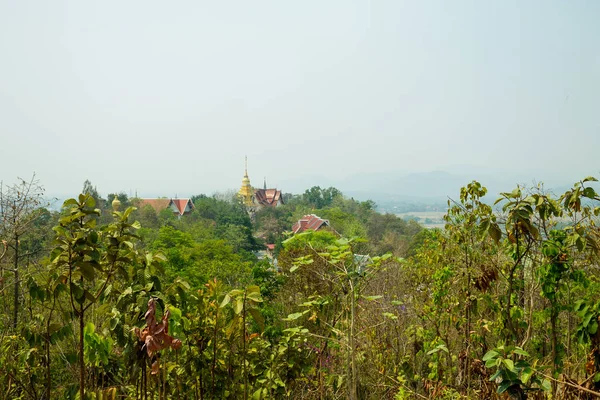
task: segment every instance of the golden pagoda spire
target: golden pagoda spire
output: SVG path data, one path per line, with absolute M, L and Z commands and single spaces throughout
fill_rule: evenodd
M 253 189 L 250 182 L 248 175 L 247 166 L 247 155 L 245 158 L 245 172 L 240 190 L 238 191 L 238 195 L 243 204 L 248 207 L 253 205 Z

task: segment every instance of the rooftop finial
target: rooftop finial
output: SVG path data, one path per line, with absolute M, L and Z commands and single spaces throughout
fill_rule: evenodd
M 246 176 L 248 175 L 247 170 L 247 154 L 245 157 L 245 176 Z
M 266 191 L 267 187 L 266 180 L 266 175 L 264 178 L 264 188 Z
M 115 194 L 114 198 L 111 204 L 114 212 L 119 211 L 119 210 L 121 203 L 116 194 Z

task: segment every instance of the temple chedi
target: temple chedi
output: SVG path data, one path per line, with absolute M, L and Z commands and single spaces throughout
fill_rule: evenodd
M 238 192 L 238 196 L 243 205 L 247 207 L 254 207 L 254 191 L 250 183 L 250 180 L 248 176 L 247 165 L 247 156 L 245 159 L 245 172 L 244 176 L 242 180 L 242 184 Z

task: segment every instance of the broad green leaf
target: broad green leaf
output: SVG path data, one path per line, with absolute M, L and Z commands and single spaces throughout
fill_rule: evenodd
M 93 280 L 95 277 L 95 270 L 93 266 L 88 262 L 84 262 L 79 265 L 81 273 L 87 280 Z
M 549 380 L 545 379 L 541 382 L 540 387 L 545 391 L 550 391 L 551 389 L 551 384 Z
M 503 359 L 502 361 L 509 371 L 514 372 L 514 364 L 512 360 L 510 359 Z
M 258 309 L 254 308 L 250 308 L 248 311 L 258 325 L 262 332 L 263 329 L 264 331 L 264 319 L 262 315 Z
M 513 350 L 513 353 L 527 357 L 529 357 L 529 354 L 521 348 L 518 347 Z
M 495 243 L 499 243 L 502 237 L 502 232 L 498 225 L 494 223 L 492 223 L 491 225 L 490 223 L 489 233 L 490 237 L 494 240 Z
M 182 316 L 182 313 L 180 309 L 175 307 L 171 305 L 168 306 L 171 315 L 174 320 L 180 320 Z
M 596 319 L 589 324 L 587 328 L 590 335 L 594 335 L 597 333 L 598 329 L 598 322 Z
M 243 298 L 237 298 L 234 304 L 234 313 L 236 314 L 240 314 L 242 311 L 244 307 L 244 302 Z
M 63 327 L 61 325 L 57 323 L 53 323 L 51 324 L 50 325 L 48 331 L 50 335 L 51 335 L 56 332 Z
M 524 384 L 528 384 L 527 383 L 533 374 L 534 372 L 532 368 L 528 367 L 526 367 L 521 373 L 521 380 Z
M 95 332 L 95 326 L 93 323 L 89 322 L 85 324 L 84 331 L 84 335 L 88 335 Z
M 485 363 L 486 368 L 492 368 L 497 366 L 497 359 L 495 358 L 489 358 Z
M 223 299 L 220 305 L 220 308 L 222 308 L 226 306 L 231 300 L 231 298 L 229 294 L 226 294 Z
M 74 283 L 71 283 L 70 286 L 71 291 L 73 294 L 73 296 L 77 302 L 82 303 L 85 299 L 85 294 L 83 289 L 78 285 Z
M 504 392 L 511 386 L 512 386 L 513 382 L 509 380 L 503 380 L 498 387 L 497 392 L 499 394 L 503 393 Z
M 85 298 L 89 301 L 93 303 L 95 303 L 97 299 L 95 297 L 90 291 L 86 290 L 85 291 Z
M 260 293 L 260 287 L 256 285 L 251 285 L 247 287 L 246 291 L 248 294 L 253 293 L 261 294 Z
M 499 353 L 494 350 L 490 350 L 483 356 L 482 361 L 487 362 L 488 360 L 496 358 L 499 354 Z
M 587 327 L 590 322 L 590 321 L 594 315 L 594 314 L 590 312 L 584 318 L 582 322 L 582 325 L 585 327 Z
M 289 321 L 295 320 L 303 316 L 305 314 L 302 312 L 300 312 L 298 313 L 289 314 L 286 319 L 285 317 L 284 320 Z
M 502 375 L 502 369 L 497 369 L 497 370 L 489 379 L 489 381 L 495 381 L 498 377 Z
M 263 300 L 261 297 L 259 292 L 249 292 L 246 297 L 251 300 L 255 302 L 263 302 Z

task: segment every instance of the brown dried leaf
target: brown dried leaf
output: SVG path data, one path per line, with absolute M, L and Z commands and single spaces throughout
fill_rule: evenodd
M 152 375 L 156 375 L 159 373 L 160 365 L 158 357 L 152 364 L 151 373 Z

